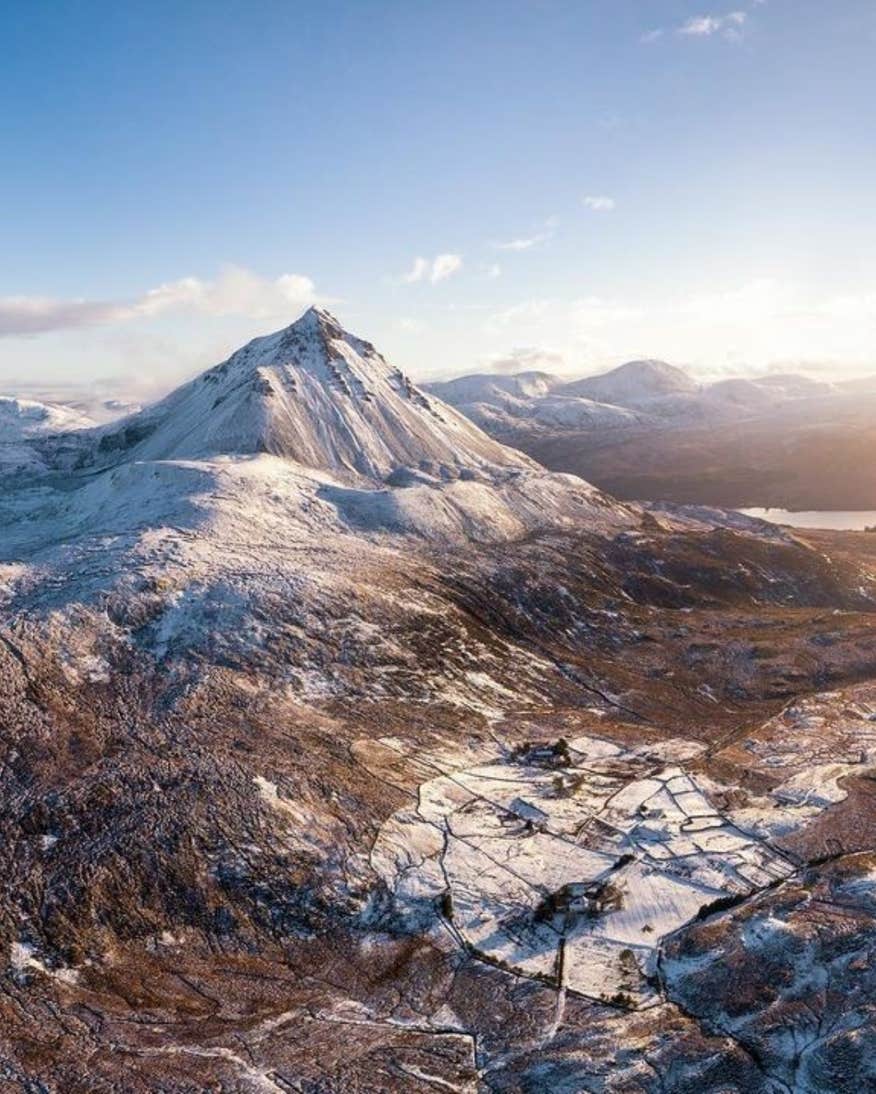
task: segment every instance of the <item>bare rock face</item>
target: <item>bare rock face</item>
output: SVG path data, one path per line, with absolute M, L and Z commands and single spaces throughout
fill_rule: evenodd
M 577 478 L 546 473 L 423 395 L 324 313 L 312 312 L 126 422 L 40 444 L 41 471 L 5 480 L 2 509 L 0 668 L 0 1071 L 5 1089 L 52 1091 L 662 1091 L 841 1091 L 870 1084 L 873 993 L 866 949 L 872 916 L 873 734 L 876 635 L 872 567 L 842 535 L 806 541 L 702 512 L 649 514 L 616 503 Z

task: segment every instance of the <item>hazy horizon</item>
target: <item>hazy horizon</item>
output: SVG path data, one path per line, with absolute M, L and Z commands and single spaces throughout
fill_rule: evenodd
M 138 404 L 147 404 L 159 400 L 176 388 L 225 359 L 243 343 L 230 344 L 221 354 L 184 368 L 165 370 L 158 368 L 153 372 L 135 370 L 104 375 L 53 375 L 51 369 L 38 376 L 0 376 L 0 397 L 16 397 L 48 402 L 95 405 L 102 400 Z M 435 383 L 477 374 L 501 377 L 530 372 L 542 372 L 569 381 L 600 376 L 630 362 L 661 359 L 651 355 L 623 357 L 603 365 L 577 368 L 559 355 L 539 354 L 533 360 L 527 347 L 508 354 L 506 358 L 482 361 L 468 368 L 437 369 L 431 374 L 419 374 L 417 369 L 399 361 L 418 383 Z M 759 379 L 781 375 L 798 375 L 815 380 L 840 384 L 857 380 L 876 379 L 876 364 L 849 375 L 837 372 L 830 362 L 777 361 L 761 369 L 709 370 L 672 361 L 665 361 L 689 375 L 704 387 L 730 379 Z M 368 337 L 368 329 L 354 329 L 352 333 Z M 257 331 L 252 338 L 272 332 L 266 329 Z

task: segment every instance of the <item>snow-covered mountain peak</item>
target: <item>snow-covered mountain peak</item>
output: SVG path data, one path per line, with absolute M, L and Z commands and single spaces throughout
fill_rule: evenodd
M 227 359 L 151 407 L 102 432 L 98 449 L 112 462 L 120 459 L 208 459 L 215 456 L 269 453 L 342 478 L 361 477 L 379 481 L 400 467 L 416 467 L 445 477 L 463 468 L 532 467 L 528 458 L 496 442 L 452 408 L 420 390 L 401 370 L 391 365 L 371 343 L 346 331 L 331 313 L 315 306 L 286 328 L 251 341 Z
M 660 360 L 646 359 L 627 362 L 606 373 L 585 378 L 566 385 L 562 390 L 565 394 L 582 396 L 602 402 L 624 405 L 664 396 L 693 394 L 699 385 L 683 370 Z
M 331 377 L 331 372 L 325 373 L 326 362 L 345 357 L 347 349 L 359 355 L 372 355 L 381 362 L 387 374 L 391 369 L 375 351 L 371 344 L 345 331 L 336 317 L 325 309 L 313 306 L 288 326 L 250 341 L 234 353 L 227 360 L 207 371 L 202 378 L 224 375 L 229 372 L 236 374 L 239 379 L 263 366 L 281 365 L 309 371 L 324 378 Z
M 69 430 L 80 429 L 91 424 L 90 419 L 83 413 L 62 404 L 47 403 L 13 396 L 0 395 L 0 443 L 16 442 L 27 438 Z

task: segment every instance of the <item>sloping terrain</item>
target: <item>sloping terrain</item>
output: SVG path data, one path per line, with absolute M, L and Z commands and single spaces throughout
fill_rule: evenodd
M 771 411 L 753 420 L 722 426 L 650 429 L 607 435 L 596 431 L 505 435 L 508 443 L 516 443 L 548 467 L 584 475 L 615 496 L 723 506 L 777 508 L 797 510 L 872 510 L 876 504 L 876 434 L 871 403 L 812 422 L 796 422 L 773 418 Z
M 45 403 L 33 400 L 2 396 L 0 400 L 0 443 L 7 443 L 19 441 L 29 437 L 86 427 L 93 424 L 84 414 L 62 404 L 56 403 Z
M 659 361 L 631 362 L 605 374 L 572 382 L 547 374 L 538 374 L 538 382 L 510 377 L 471 376 L 428 386 L 431 392 L 451 402 L 493 436 L 522 449 L 549 468 L 580 475 L 619 498 L 730 506 L 805 509 L 872 509 L 876 504 L 876 480 L 874 474 L 876 386 L 872 380 L 830 383 L 793 375 L 772 375 L 698 385 L 682 371 Z
M 93 420 L 80 409 L 57 402 L 50 402 L 0 395 L 0 475 L 5 467 L 17 470 L 40 468 L 41 462 L 33 446 L 28 443 L 34 439 L 87 428 L 94 424 Z
M 619 504 L 575 477 L 548 473 L 398 380 L 379 355 L 320 313 L 312 313 L 125 423 L 37 444 L 43 471 L 4 478 L 0 642 L 0 859 L 0 1076 L 8 1090 L 127 1091 L 746 1091 L 867 1089 L 869 1057 L 847 1046 L 871 1037 L 870 978 L 857 980 L 854 1023 L 825 1038 L 838 1004 L 829 992 L 805 1009 L 791 1004 L 823 958 L 848 977 L 864 966 L 843 965 L 846 905 L 863 937 L 871 910 L 865 863 L 876 819 L 870 787 L 870 678 L 876 676 L 876 566 L 852 536 L 797 537 L 743 518 L 644 511 Z M 785 969 L 781 1000 L 766 986 L 745 996 L 745 1020 L 728 1019 L 735 966 L 760 951 L 745 922 L 759 922 L 776 901 L 769 966 Z M 810 1053 L 799 1068 L 776 1040 L 775 1017 Z M 835 925 L 814 943 L 805 934 L 823 899 Z
M 627 405 L 668 396 L 675 396 L 695 393 L 699 386 L 681 369 L 657 360 L 630 361 L 604 374 L 586 378 L 566 384 L 563 390 L 567 395 L 580 396 L 610 404 Z

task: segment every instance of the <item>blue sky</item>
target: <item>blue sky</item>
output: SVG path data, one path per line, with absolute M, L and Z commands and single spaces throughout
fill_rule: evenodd
M 0 187 L 4 260 L 0 269 L 0 382 L 76 383 L 118 377 L 133 386 L 160 388 L 219 359 L 243 340 L 291 321 L 310 301 L 326 302 L 348 326 L 373 339 L 416 377 L 529 365 L 586 373 L 638 355 L 662 356 L 707 375 L 793 366 L 845 374 L 876 369 L 876 146 L 872 125 L 876 8 L 871 0 L 736 0 L 711 5 L 679 0 L 471 0 L 464 2 L 206 2 L 119 4 L 84 1 L 2 5 Z

